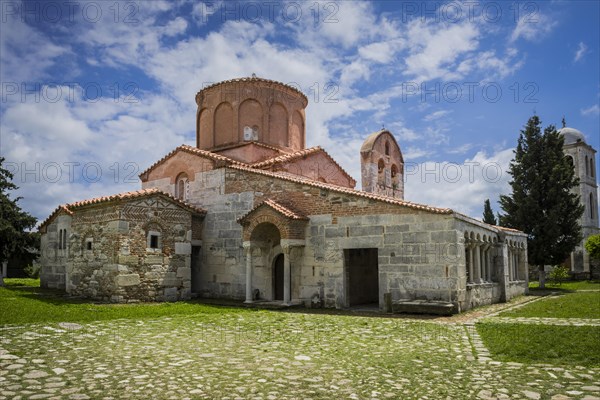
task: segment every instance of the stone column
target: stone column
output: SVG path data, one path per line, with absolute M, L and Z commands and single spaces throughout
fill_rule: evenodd
M 490 257 L 490 244 L 487 244 L 483 246 L 484 271 L 484 280 L 489 282 L 490 280 L 491 282 Z
M 475 247 L 474 273 L 475 273 L 473 280 L 474 283 L 481 283 L 481 257 L 480 246 L 478 242 L 476 242 Z
M 284 244 L 282 247 L 284 255 L 284 284 L 283 303 L 287 305 L 291 304 L 291 279 L 290 256 L 290 245 Z
M 473 265 L 473 246 L 470 242 L 468 245 L 468 259 L 469 257 L 468 264 L 468 268 L 469 276 L 468 283 L 474 281 L 473 270 L 474 270 Z
M 7 276 L 7 267 L 8 261 L 3 261 L 2 264 L 1 276 L 2 278 L 6 278 Z
M 243 247 L 245 252 L 246 262 L 246 296 L 245 303 L 253 303 L 252 286 L 252 251 L 251 242 L 244 242 Z
M 514 279 L 514 262 L 513 251 L 509 246 L 508 249 L 508 261 L 509 277 L 509 281 L 513 281 Z

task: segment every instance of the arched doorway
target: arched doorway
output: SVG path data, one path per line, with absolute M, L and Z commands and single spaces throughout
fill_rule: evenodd
M 273 300 L 279 300 L 283 301 L 284 297 L 284 254 L 280 253 L 275 258 L 273 261 L 272 275 L 273 291 Z

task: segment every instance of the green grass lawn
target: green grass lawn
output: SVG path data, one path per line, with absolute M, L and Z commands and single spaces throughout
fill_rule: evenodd
M 600 290 L 600 281 L 567 281 L 560 284 L 550 282 L 546 282 L 546 288 L 543 290 L 552 289 L 556 289 L 568 291 L 579 290 Z M 533 281 L 529 283 L 529 288 L 535 290 L 539 290 L 539 281 Z
M 477 324 L 477 329 L 493 358 L 502 361 L 511 361 L 525 363 L 546 363 L 560 365 L 566 364 L 599 367 L 600 363 L 600 326 L 559 326 L 553 325 L 497 323 L 490 321 Z M 519 318 L 573 318 L 600 319 L 600 291 L 584 292 L 576 290 L 598 289 L 599 284 L 590 282 L 568 282 L 561 285 L 560 295 L 550 296 L 518 308 L 500 313 L 498 317 Z
M 487 323 L 477 323 L 477 329 L 484 343 L 489 350 L 493 359 L 501 361 L 508 361 L 524 363 L 544 363 L 555 364 L 559 366 L 570 365 L 576 365 L 594 367 L 600 367 L 600 327 L 594 326 L 557 326 L 525 324 Z
M 500 317 L 525 317 L 530 318 L 534 317 L 553 318 L 585 318 L 596 319 L 600 318 L 600 292 L 573 292 L 571 293 L 566 293 L 556 296 L 549 296 L 541 300 L 531 303 L 519 308 L 499 314 Z
M 116 304 L 95 304 L 87 300 L 72 299 L 65 297 L 63 292 L 39 288 L 39 280 L 29 279 L 10 279 L 5 279 L 6 287 L 0 287 L 0 325 L 18 325 L 30 323 L 63 322 L 85 322 L 120 319 L 140 319 L 176 315 L 213 314 L 226 313 L 242 313 L 253 312 L 251 310 L 240 308 L 212 306 L 193 301 L 187 301 L 172 303 Z

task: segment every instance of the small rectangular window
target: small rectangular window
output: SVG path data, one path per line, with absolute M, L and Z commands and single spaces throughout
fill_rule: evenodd
M 92 249 L 92 242 L 90 241 L 89 240 L 86 244 L 86 249 L 91 251 Z
M 160 246 L 158 244 L 159 240 L 159 236 L 157 235 L 151 235 L 150 238 L 150 248 L 155 249 L 156 249 Z

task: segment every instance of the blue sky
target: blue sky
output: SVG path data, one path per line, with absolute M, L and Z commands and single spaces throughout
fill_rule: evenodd
M 195 93 L 211 82 L 253 75 L 296 85 L 308 96 L 307 121 L 307 145 L 321 145 L 360 183 L 359 148 L 366 135 L 384 126 L 395 134 L 406 160 L 406 200 L 446 207 L 480 218 L 484 199 L 490 198 L 495 211 L 498 194 L 509 192 L 507 168 L 520 130 L 532 113 L 538 113 L 544 125 L 560 125 L 564 115 L 568 125 L 582 131 L 593 148 L 600 149 L 600 6 L 598 1 L 465 2 L 379 1 L 265 2 L 130 1 L 22 2 L 1 0 L 0 75 L 2 86 L 0 109 L 0 153 L 15 174 L 23 207 L 42 220 L 59 204 L 139 188 L 136 175 L 179 144 L 195 144 Z

